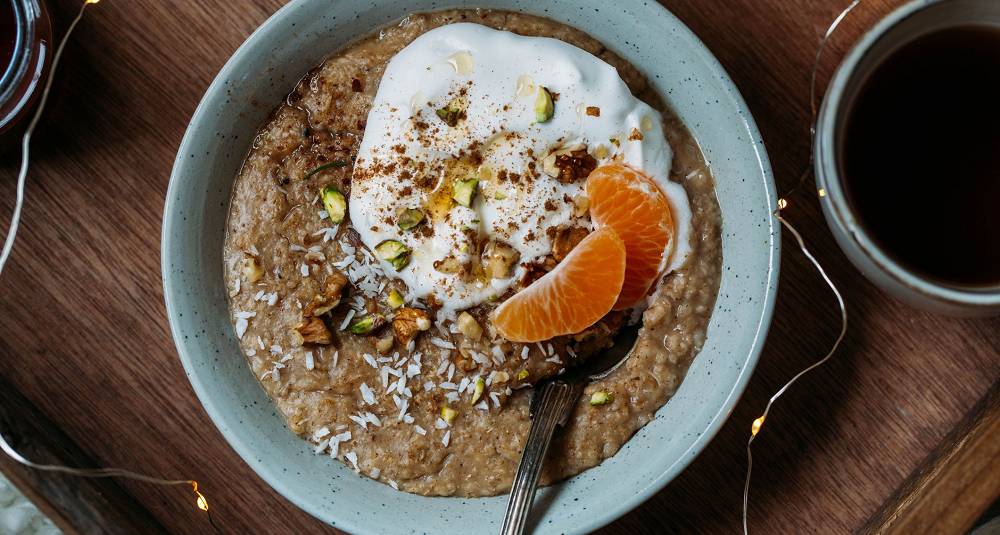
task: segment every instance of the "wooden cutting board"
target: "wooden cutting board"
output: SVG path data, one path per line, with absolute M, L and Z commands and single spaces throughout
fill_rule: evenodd
M 212 78 L 237 46 L 283 2 L 279 0 L 206 0 L 188 2 L 105 0 L 90 10 L 69 47 L 50 109 L 35 140 L 24 227 L 0 288 L 0 429 L 14 431 L 17 445 L 37 458 L 129 467 L 165 476 L 198 478 L 210 499 L 215 522 L 227 533 L 317 533 L 331 530 L 281 498 L 256 476 L 228 446 L 202 410 L 185 377 L 170 339 L 160 284 L 159 247 L 162 206 L 173 157 L 188 120 Z M 803 380 L 777 405 L 757 443 L 749 525 L 757 533 L 880 531 L 958 533 L 966 529 L 1000 493 L 998 390 L 1000 375 L 1000 319 L 949 319 L 909 309 L 875 289 L 850 265 L 833 241 L 808 188 L 791 198 L 787 217 L 797 225 L 847 297 L 852 324 L 844 346 L 831 363 Z M 733 533 L 739 531 L 746 434 L 771 392 L 828 347 L 838 329 L 832 297 L 790 241 L 786 241 L 774 324 L 758 369 L 729 422 L 697 460 L 661 493 L 605 530 L 609 533 Z M 735 80 L 760 126 L 782 192 L 791 187 L 808 159 L 808 73 L 819 37 L 847 0 L 667 0 L 663 3 L 703 39 Z M 4 459 L 0 467 L 68 532 L 211 532 L 188 491 L 125 481 L 83 481 L 25 471 Z M 864 29 L 899 2 L 871 0 L 846 22 L 822 64 L 824 84 L 841 56 Z M 0 162 L 0 206 L 4 231 L 14 195 L 15 151 Z M 48 0 L 57 28 L 65 28 L 81 0 Z

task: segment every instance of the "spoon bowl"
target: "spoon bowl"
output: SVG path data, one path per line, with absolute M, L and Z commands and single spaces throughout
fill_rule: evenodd
M 557 425 L 562 427 L 567 422 L 579 397 L 590 382 L 607 377 L 628 360 L 636 343 L 642 324 L 636 322 L 624 326 L 615 337 L 612 347 L 587 360 L 564 374 L 545 379 L 534 386 L 529 409 L 531 425 L 513 483 L 501 531 L 505 535 L 510 535 L 523 533 L 535 495 L 542 466 Z

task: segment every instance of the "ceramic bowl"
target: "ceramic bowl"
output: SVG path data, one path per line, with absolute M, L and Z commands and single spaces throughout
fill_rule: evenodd
M 193 387 L 211 418 L 238 454 L 279 493 L 324 522 L 355 533 L 435 533 L 459 530 L 489 533 L 498 531 L 507 497 L 469 499 L 415 496 L 360 476 L 330 457 L 314 455 L 308 444 L 289 431 L 244 361 L 230 324 L 222 271 L 224 226 L 232 184 L 254 134 L 272 110 L 305 72 L 347 43 L 414 12 L 462 6 L 461 0 L 388 0 L 372 2 L 331 2 L 327 0 L 292 0 L 249 37 L 218 74 L 195 113 L 179 149 L 167 193 L 162 238 L 162 269 L 167 310 L 178 352 Z M 643 70 L 696 136 L 715 175 L 723 219 L 723 279 L 705 344 L 676 395 L 617 454 L 596 467 L 539 493 L 536 533 L 586 533 L 608 523 L 649 498 L 688 465 L 718 431 L 742 393 L 756 363 L 770 322 L 778 274 L 780 231 L 773 215 L 776 199 L 770 167 L 757 129 L 738 91 L 714 57 L 684 25 L 655 2 L 627 1 L 617 3 L 555 0 L 484 0 L 481 5 L 546 16 L 582 29 Z

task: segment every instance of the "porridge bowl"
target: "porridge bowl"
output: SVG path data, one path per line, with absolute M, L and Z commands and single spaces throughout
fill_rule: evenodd
M 600 349 L 624 322 L 642 317 L 639 345 L 625 366 L 587 390 L 551 451 L 535 531 L 584 533 L 606 524 L 651 496 L 692 461 L 723 424 L 753 371 L 770 322 L 777 282 L 779 243 L 773 180 L 759 134 L 738 92 L 713 57 L 683 25 L 659 6 L 627 3 L 610 13 L 585 3 L 496 1 L 477 11 L 434 2 L 379 2 L 365 7 L 301 0 L 286 5 L 259 28 L 224 66 L 194 114 L 175 161 L 165 207 L 162 249 L 164 292 L 174 339 L 191 384 L 216 425 L 241 457 L 281 494 L 319 519 L 350 532 L 438 532 L 460 526 L 497 531 L 526 428 L 531 383 L 559 373 Z M 587 302 L 562 302 L 564 324 L 534 321 L 532 297 L 572 276 L 591 293 Z M 634 234 L 659 229 L 651 276 L 633 257 Z M 637 228 L 615 220 L 616 206 L 640 199 L 654 224 Z M 515 66 L 499 49 L 520 58 Z

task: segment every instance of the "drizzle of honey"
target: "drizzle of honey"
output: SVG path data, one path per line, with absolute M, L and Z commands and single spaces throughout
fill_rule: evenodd
M 452 197 L 455 181 L 466 180 L 472 177 L 478 178 L 481 183 L 480 187 L 484 186 L 483 182 L 488 181 L 492 176 L 492 172 L 484 166 L 478 166 L 465 159 L 452 159 L 446 163 L 446 166 L 433 190 L 429 195 L 425 209 L 432 222 L 446 219 L 448 212 L 457 204 Z
M 522 75 L 517 78 L 516 95 L 519 97 L 526 97 L 534 94 L 536 90 L 536 87 L 532 78 L 527 75 Z

